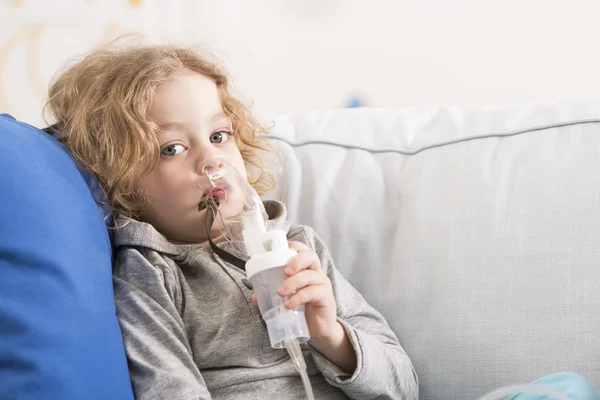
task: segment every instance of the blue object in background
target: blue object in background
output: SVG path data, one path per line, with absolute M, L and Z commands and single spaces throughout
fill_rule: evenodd
M 363 99 L 359 96 L 352 96 L 354 97 L 350 97 L 346 103 L 346 108 L 357 108 L 364 107 L 365 103 Z
M 589 381 L 581 375 L 571 372 L 560 372 L 555 374 L 547 375 L 531 383 L 537 385 L 547 387 L 567 396 L 573 400 L 600 400 L 600 397 Z M 512 396 L 505 400 L 555 400 L 549 396 L 532 393 L 520 393 Z
M 121 335 L 116 317 L 111 276 L 111 246 L 103 218 L 81 173 L 64 147 L 48 134 L 0 113 L 0 277 L 0 399 L 26 400 L 115 399 L 122 400 L 133 399 Z

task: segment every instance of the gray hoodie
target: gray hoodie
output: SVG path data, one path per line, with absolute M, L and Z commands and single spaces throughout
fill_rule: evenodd
M 173 245 L 149 224 L 133 220 L 115 233 L 116 256 L 114 285 L 118 317 L 124 340 L 134 392 L 138 400 L 153 399 L 183 400 L 192 399 L 303 399 L 305 395 L 301 380 L 285 350 L 271 348 L 267 332 L 258 310 L 251 302 L 252 291 L 246 286 L 244 271 L 227 263 L 201 245 Z M 305 243 L 316 252 L 331 282 L 337 305 L 338 320 L 345 329 L 357 356 L 357 367 L 352 375 L 346 374 L 308 344 L 302 346 L 316 399 L 418 399 L 418 383 L 412 364 L 387 323 L 343 277 L 335 267 L 327 249 L 311 228 L 286 224 L 286 209 L 280 202 L 266 201 L 270 227 L 286 229 L 288 240 Z

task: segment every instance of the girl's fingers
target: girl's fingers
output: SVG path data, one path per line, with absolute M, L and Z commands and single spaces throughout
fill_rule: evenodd
M 321 271 L 321 266 L 320 261 L 317 255 L 312 251 L 302 251 L 289 262 L 284 271 L 289 277 L 305 269 L 310 269 L 314 271 Z
M 306 269 L 300 272 L 287 279 L 278 289 L 277 292 L 281 297 L 289 296 L 302 289 L 309 286 L 323 286 L 329 283 L 328 277 L 324 273 Z
M 327 291 L 325 285 L 318 286 L 308 286 L 297 292 L 287 300 L 284 304 L 285 308 L 292 309 L 300 305 L 310 303 L 316 303 L 321 301 L 327 297 Z
M 310 247 L 303 243 L 299 242 L 291 241 L 293 242 L 289 242 L 289 248 L 296 251 L 297 252 L 307 251 L 311 251 Z

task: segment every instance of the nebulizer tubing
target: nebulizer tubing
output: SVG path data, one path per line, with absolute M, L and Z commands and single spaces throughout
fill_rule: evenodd
M 208 195 L 199 202 L 198 211 L 207 210 L 206 221 L 206 229 L 210 246 L 220 257 L 246 271 L 247 276 L 253 284 L 261 312 L 267 326 L 272 347 L 286 349 L 296 370 L 300 375 L 308 400 L 315 399 L 300 344 L 308 341 L 310 337 L 304 314 L 304 305 L 290 311 L 282 305 L 288 299 L 278 296 L 275 290 L 287 277 L 283 272 L 283 267 L 297 254 L 289 248 L 285 232 L 281 230 L 266 230 L 266 212 L 258 194 L 239 173 L 236 169 L 223 158 L 218 156 L 204 162 L 201 173 L 208 178 L 210 187 L 204 188 Z M 244 250 L 251 258 L 246 262 L 215 245 L 211 237 L 211 230 L 218 216 L 218 228 L 237 251 Z M 212 190 L 221 188 L 225 189 L 217 192 L 225 199 L 212 196 Z
M 297 338 L 293 337 L 289 339 L 286 339 L 284 343 L 285 347 L 288 352 L 296 370 L 300 374 L 302 381 L 306 394 L 307 400 L 314 400 L 314 397 L 311 384 L 309 378 L 305 361 Z
M 499 388 L 492 391 L 479 398 L 478 400 L 502 400 L 512 395 L 522 393 L 533 393 L 548 396 L 556 400 L 574 400 L 570 397 L 563 393 L 560 393 L 550 388 L 544 386 L 532 384 L 516 384 Z

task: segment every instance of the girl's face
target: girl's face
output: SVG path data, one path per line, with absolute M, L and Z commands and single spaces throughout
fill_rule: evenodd
M 150 117 L 163 129 L 159 139 L 161 153 L 160 160 L 156 167 L 142 179 L 143 188 L 150 194 L 150 205 L 143 215 L 143 220 L 151 224 L 171 241 L 194 243 L 205 242 L 207 237 L 205 225 L 206 211 L 198 212 L 198 204 L 203 197 L 205 198 L 211 185 L 202 170 L 206 160 L 219 156 L 223 157 L 240 172 L 243 178 L 247 179 L 244 161 L 233 137 L 231 122 L 223 110 L 216 85 L 211 79 L 201 74 L 190 71 L 186 71 L 176 75 L 172 80 L 158 86 L 155 99 L 150 111 Z M 221 206 L 221 211 L 233 215 L 238 207 L 239 200 L 234 193 L 228 193 L 227 199 Z M 211 236 L 216 236 L 220 233 L 215 222 Z

